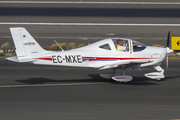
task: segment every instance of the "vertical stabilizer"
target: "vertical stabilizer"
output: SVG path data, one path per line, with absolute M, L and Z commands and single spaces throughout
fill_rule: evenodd
M 47 51 L 43 49 L 29 33 L 25 28 L 21 27 L 17 27 L 15 28 L 10 28 L 10 29 L 14 43 L 15 44 L 17 57 L 13 57 L 7 58 L 9 60 L 19 62 L 29 62 L 34 61 L 33 56 L 44 53 Z
M 36 41 L 29 33 L 25 28 L 21 27 L 16 27 L 18 28 L 10 28 L 10 29 L 14 43 L 15 44 L 17 57 L 21 57 L 32 56 L 36 54 L 45 52 L 45 51 Z

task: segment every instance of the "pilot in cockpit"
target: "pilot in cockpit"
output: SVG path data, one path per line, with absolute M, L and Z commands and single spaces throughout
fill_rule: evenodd
M 124 47 L 123 45 L 123 41 L 119 39 L 120 40 L 117 40 L 116 50 L 119 51 L 125 51 L 126 49 L 125 45 Z

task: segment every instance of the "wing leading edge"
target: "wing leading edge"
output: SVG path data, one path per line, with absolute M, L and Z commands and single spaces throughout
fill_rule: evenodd
M 133 65 L 138 64 L 148 63 L 152 61 L 148 60 L 140 60 L 136 61 L 138 60 L 133 61 L 127 60 L 126 61 L 122 60 L 124 61 L 119 61 L 115 63 L 111 64 L 108 64 L 103 66 L 99 68 L 99 70 L 110 69 L 119 67 L 125 65 L 129 65 L 129 66 Z

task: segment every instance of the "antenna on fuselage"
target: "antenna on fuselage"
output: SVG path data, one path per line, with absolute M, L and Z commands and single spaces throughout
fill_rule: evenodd
M 63 50 L 61 51 L 64 51 L 62 47 L 55 41 L 57 40 L 54 40 L 57 45 Z

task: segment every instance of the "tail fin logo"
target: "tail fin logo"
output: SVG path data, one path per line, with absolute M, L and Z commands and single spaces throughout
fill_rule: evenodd
M 27 45 L 32 46 L 36 44 L 33 42 L 27 42 L 22 45 L 26 46 Z

